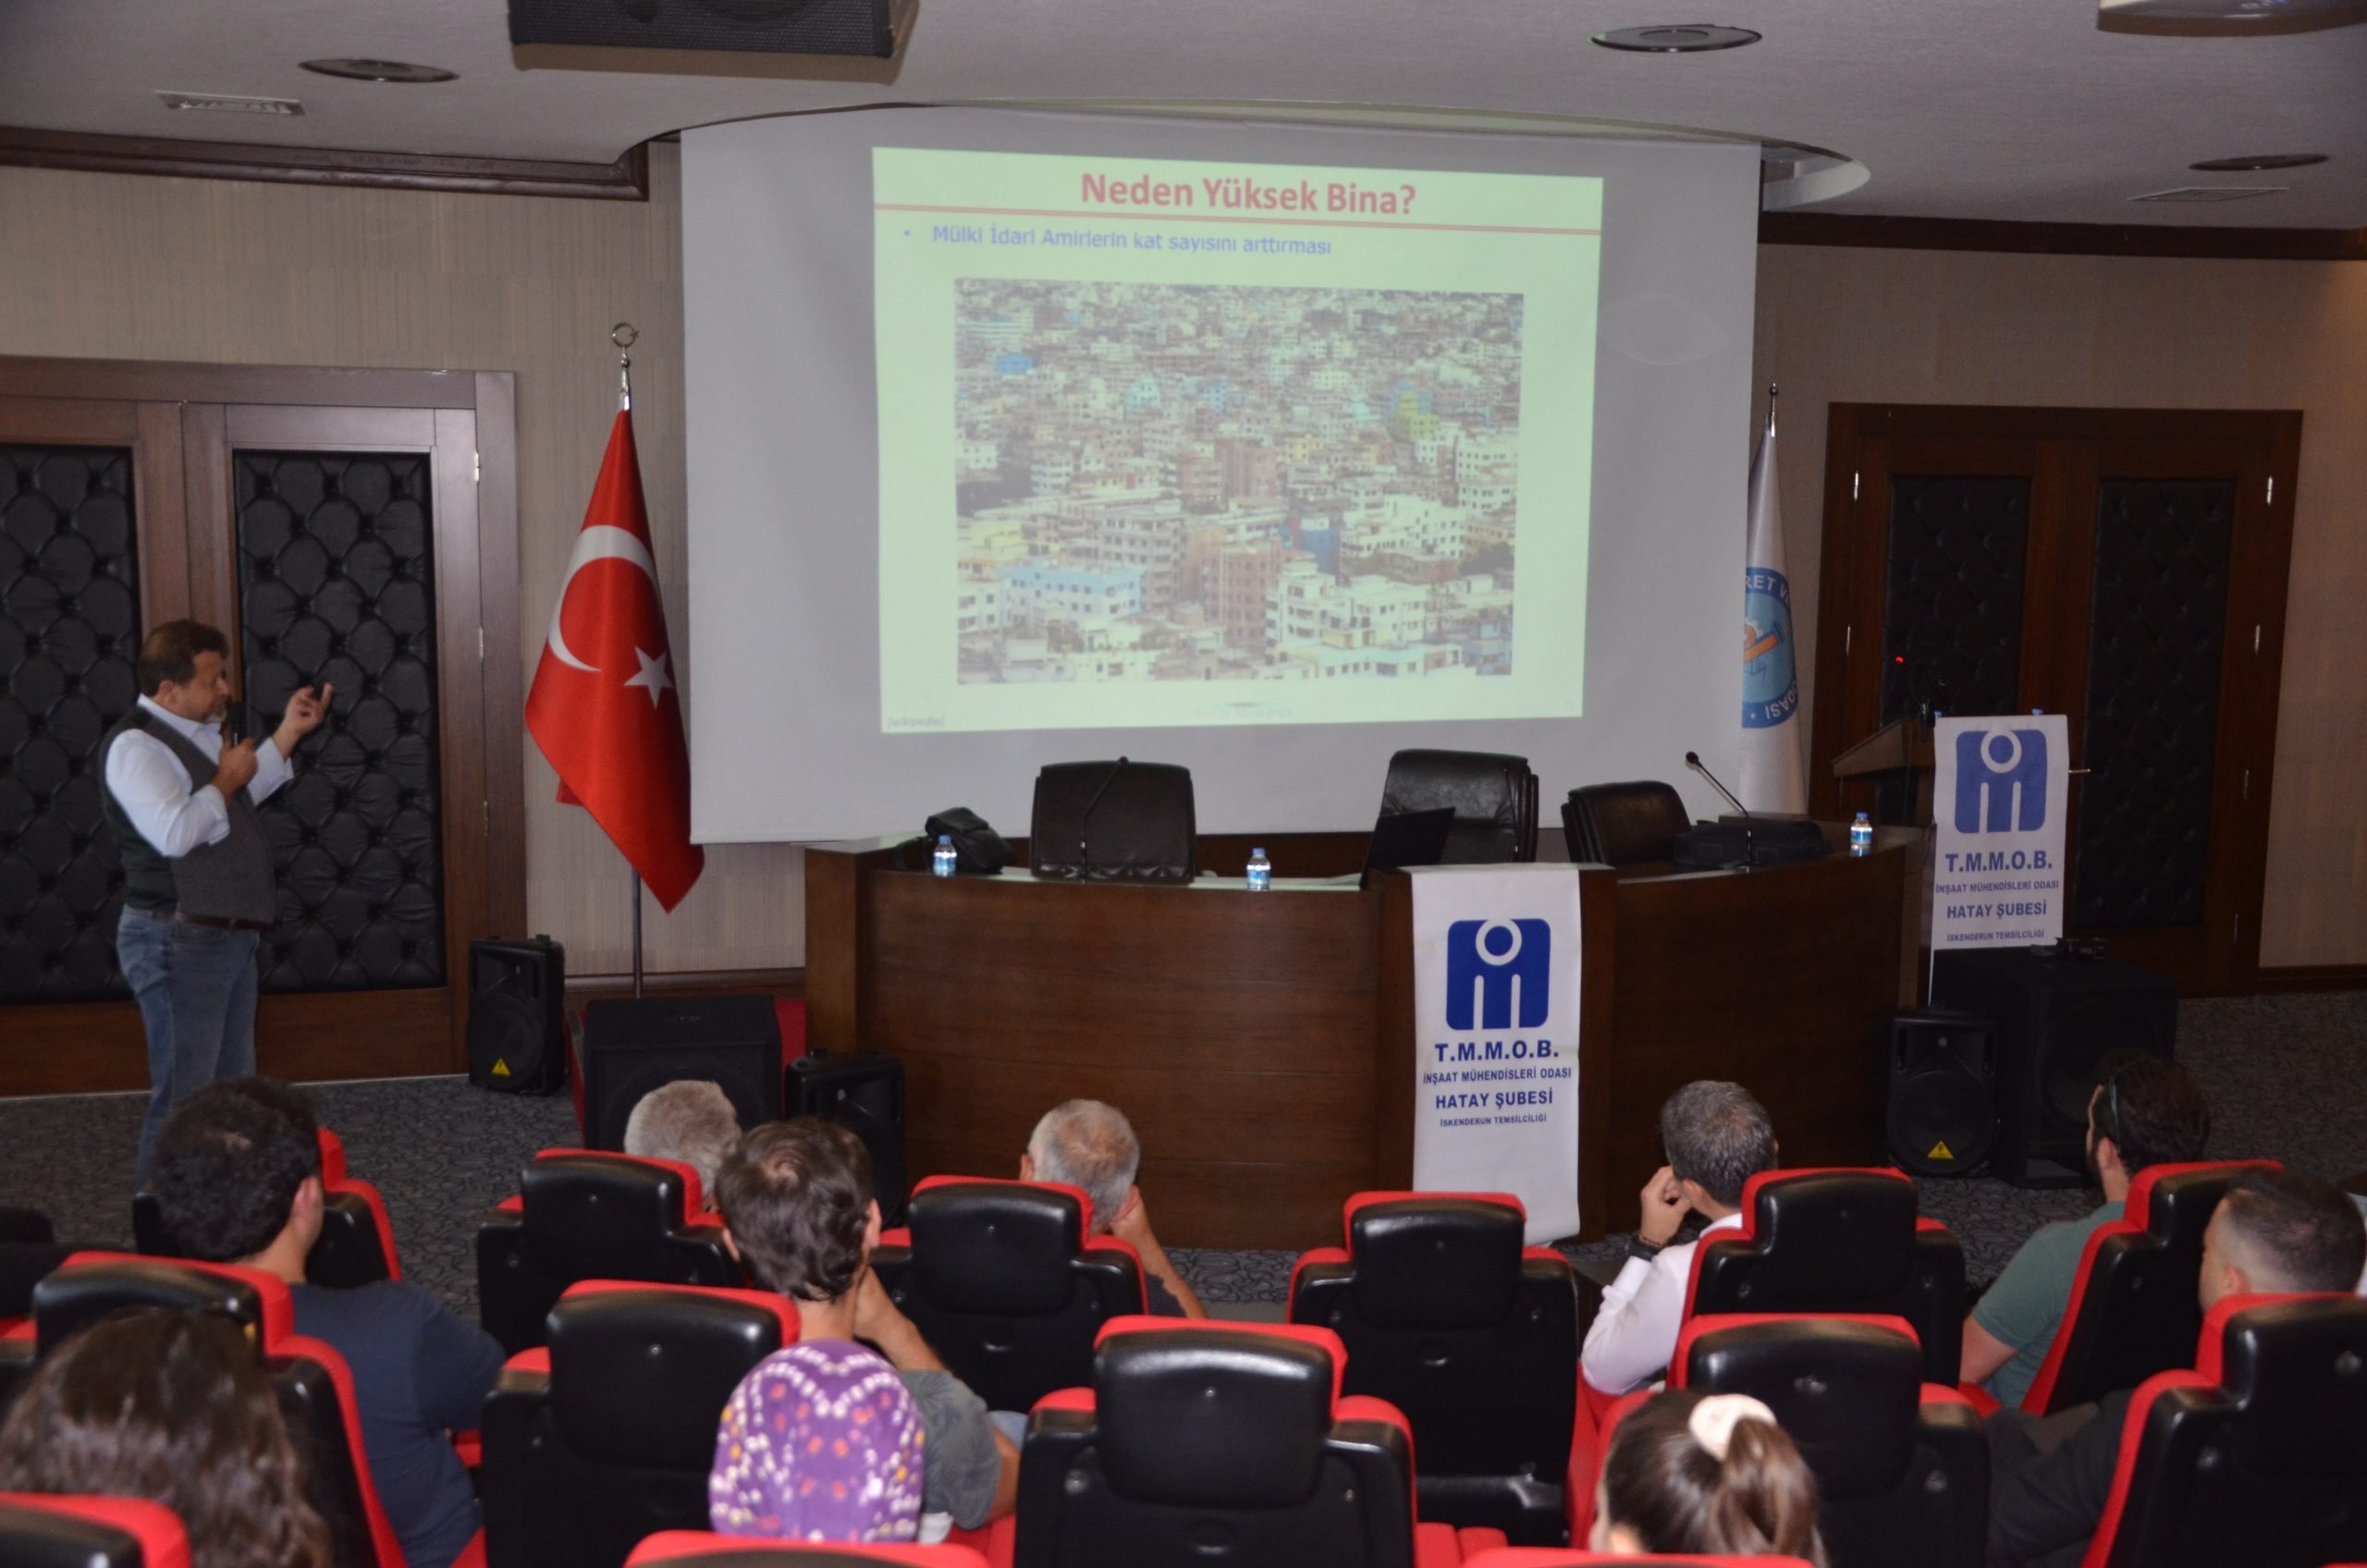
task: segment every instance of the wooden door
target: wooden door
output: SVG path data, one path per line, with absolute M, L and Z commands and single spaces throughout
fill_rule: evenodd
M 264 938 L 257 1050 L 265 1072 L 307 1078 L 447 1072 L 462 1065 L 468 942 L 523 927 L 515 611 L 514 476 L 509 377 L 0 360 L 0 455 L 78 433 L 125 472 L 107 480 L 139 505 L 124 508 L 101 485 L 100 509 L 133 514 L 137 576 L 129 643 L 155 621 L 187 614 L 223 628 L 254 729 L 274 722 L 295 686 L 336 682 L 331 717 L 297 753 L 297 778 L 263 808 L 279 874 L 280 918 Z M 112 972 L 113 902 L 90 910 L 94 876 L 114 875 L 113 856 L 90 844 L 78 873 L 80 965 L 61 987 L 58 964 L 39 949 L 0 946 L 0 1092 L 136 1087 L 146 1080 L 140 1020 Z M 83 843 L 78 794 L 62 803 L 0 798 L 0 932 L 22 929 L 18 899 L 57 900 L 45 872 L 26 884 L 22 844 Z M 64 765 L 81 795 L 95 787 L 95 753 Z M 97 396 L 49 398 L 5 396 L 20 386 L 57 386 Z M 41 631 L 12 599 L 10 625 L 36 647 Z M 121 679 L 108 680 L 106 723 L 129 704 Z M 15 680 L 0 704 L 0 732 L 17 711 Z
M 2068 930 L 2106 938 L 2116 955 L 2175 975 L 2190 995 L 2250 989 L 2255 976 L 2299 414 L 1834 405 L 1830 435 L 1811 803 L 1824 812 L 1874 808 L 1871 787 L 1834 783 L 1832 757 L 1881 725 L 1919 709 L 1973 715 L 2042 709 L 2068 716 L 2073 752 Z

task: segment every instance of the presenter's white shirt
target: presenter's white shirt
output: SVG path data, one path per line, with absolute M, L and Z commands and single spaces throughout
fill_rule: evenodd
M 227 805 L 212 783 L 193 788 L 186 766 L 163 741 L 136 729 L 122 734 L 107 753 L 104 783 L 141 837 L 164 855 L 173 859 L 226 838 L 229 831 Z M 292 778 L 292 765 L 279 752 L 274 741 L 266 737 L 256 747 L 257 772 L 244 790 L 251 803 L 261 803 Z M 218 764 L 223 741 L 219 723 L 181 718 L 143 695 L 139 705 L 190 741 L 203 755 Z
M 1597 1315 L 1585 1338 L 1581 1364 L 1586 1381 L 1600 1394 L 1625 1394 L 1662 1376 L 1673 1359 L 1682 1322 L 1697 1241 L 1666 1247 L 1649 1262 L 1630 1256 L 1604 1293 Z M 1702 1229 L 1701 1237 L 1742 1228 L 1740 1212 L 1715 1220 Z

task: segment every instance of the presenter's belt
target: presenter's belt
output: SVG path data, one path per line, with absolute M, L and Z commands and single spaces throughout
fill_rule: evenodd
M 177 908 L 157 910 L 126 906 L 143 917 L 155 921 L 184 924 L 233 931 L 263 931 L 268 928 L 269 922 L 242 920 L 238 918 L 206 916 L 185 913 Z

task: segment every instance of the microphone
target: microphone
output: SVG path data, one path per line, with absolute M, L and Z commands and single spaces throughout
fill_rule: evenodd
M 1696 752 L 1689 751 L 1684 754 L 1686 766 L 1709 781 L 1723 797 L 1732 804 L 1744 820 L 1744 856 L 1737 865 L 1747 871 L 1756 867 L 1755 816 L 1702 763 Z
M 1129 759 L 1122 754 L 1111 766 L 1081 814 L 1079 827 L 1078 879 L 1092 879 L 1088 847 L 1089 830 L 1094 814 L 1121 772 L 1129 766 Z

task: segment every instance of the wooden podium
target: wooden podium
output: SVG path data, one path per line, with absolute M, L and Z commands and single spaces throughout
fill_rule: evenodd
M 1908 717 L 1886 726 L 1838 755 L 1832 765 L 1834 777 L 1845 785 L 1854 782 L 1871 785 L 1875 791 L 1873 803 L 1868 807 L 1875 821 L 1921 827 L 1932 824 L 1935 760 L 1931 729 L 1918 717 Z
M 1355 887 L 1365 834 L 1257 835 L 1290 876 L 1254 895 L 1236 878 L 1155 886 L 1038 881 L 1024 874 L 947 879 L 893 869 L 893 838 L 809 846 L 805 852 L 809 1044 L 834 1052 L 877 1049 L 903 1061 L 911 1173 L 1012 1176 L 1039 1114 L 1073 1096 L 1106 1099 L 1129 1114 L 1145 1147 L 1140 1182 L 1161 1239 L 1171 1245 L 1302 1249 L 1339 1243 L 1342 1202 L 1355 1191 L 1409 1184 L 1415 1093 L 1411 877 L 1388 873 L 1364 892 Z M 1735 1078 L 1767 1103 L 1788 1166 L 1870 1162 L 1880 1156 L 1887 1016 L 1898 1006 L 1907 834 L 1871 854 L 1741 873 L 1684 871 L 1671 865 L 1582 869 L 1580 1205 L 1584 1237 L 1633 1227 L 1639 1188 L 1662 1161 L 1656 1120 L 1662 1098 L 1691 1078 Z M 1241 864 L 1248 836 L 1204 836 L 1200 864 Z

